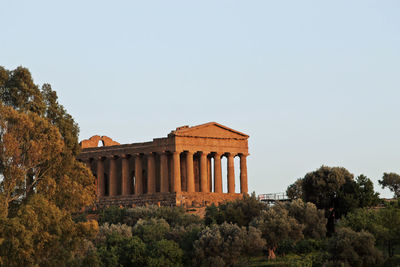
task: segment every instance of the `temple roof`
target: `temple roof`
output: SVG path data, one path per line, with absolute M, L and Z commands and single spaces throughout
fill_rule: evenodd
M 221 138 L 246 139 L 250 137 L 245 134 L 215 122 L 211 122 L 191 127 L 187 126 L 177 127 L 175 131 L 171 131 L 170 135 L 178 136 L 195 137 Z

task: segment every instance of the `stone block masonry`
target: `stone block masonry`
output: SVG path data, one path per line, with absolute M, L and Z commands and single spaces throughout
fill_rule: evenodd
M 248 140 L 249 136 L 214 122 L 191 127 L 185 126 L 177 128 L 164 138 L 157 138 L 150 142 L 127 144 L 122 145 L 105 136 L 95 136 L 80 143 L 82 149 L 78 159 L 86 164 L 94 172 L 98 206 L 108 206 L 113 205 L 129 207 L 140 205 L 161 205 L 165 206 L 184 205 L 188 207 L 195 206 L 205 206 L 244 197 L 248 190 L 247 170 Z M 240 193 L 235 191 L 235 177 L 234 160 L 235 156 L 240 158 Z M 227 177 L 222 177 L 221 160 L 225 156 L 227 160 Z M 227 183 L 228 193 L 223 193 L 223 183 Z M 100 142 L 103 146 L 99 147 Z

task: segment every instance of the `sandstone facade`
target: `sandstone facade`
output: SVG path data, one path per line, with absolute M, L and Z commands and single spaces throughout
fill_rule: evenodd
M 114 205 L 125 206 L 146 205 L 151 204 L 168 205 L 204 206 L 213 203 L 217 204 L 223 201 L 239 198 L 248 192 L 247 177 L 248 135 L 242 133 L 217 123 L 213 122 L 191 127 L 184 126 L 170 132 L 167 137 L 154 139 L 150 142 L 129 144 L 122 145 L 105 136 L 94 136 L 88 140 L 84 140 L 80 143 L 82 149 L 78 159 L 87 164 L 96 178 L 98 205 L 103 206 Z M 221 160 L 222 156 L 227 158 L 227 178 L 222 177 Z M 235 171 L 240 171 L 240 192 L 235 192 Z M 234 157 L 240 157 L 240 170 L 234 170 Z M 227 182 L 227 192 L 223 193 L 223 181 Z M 103 146 L 98 146 L 100 141 Z

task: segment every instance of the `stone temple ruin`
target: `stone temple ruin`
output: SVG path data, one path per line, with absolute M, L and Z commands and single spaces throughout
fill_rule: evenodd
M 184 126 L 172 131 L 164 138 L 156 138 L 150 142 L 127 144 L 122 145 L 105 136 L 94 136 L 80 143 L 82 149 L 78 159 L 86 164 L 92 171 L 96 178 L 97 198 L 97 206 L 104 206 L 115 205 L 129 207 L 149 204 L 169 206 L 182 205 L 189 206 L 205 206 L 213 203 L 217 204 L 223 201 L 241 198 L 248 192 L 247 169 L 246 157 L 248 156 L 248 135 L 229 128 L 214 122 L 191 127 Z M 235 156 L 240 158 L 240 193 L 235 191 L 235 175 L 234 160 Z M 221 158 L 226 157 L 227 164 L 226 179 L 222 177 Z M 227 181 L 227 192 L 223 194 L 223 181 Z M 99 147 L 100 142 L 103 146 Z

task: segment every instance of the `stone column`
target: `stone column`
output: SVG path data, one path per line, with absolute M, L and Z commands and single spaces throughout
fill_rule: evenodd
M 243 154 L 240 154 L 240 181 L 241 193 L 248 193 L 248 189 L 247 172 L 247 164 L 246 159 L 247 155 Z
M 109 172 L 109 196 L 113 196 L 117 195 L 117 184 L 118 186 L 117 180 L 116 163 L 116 159 L 113 155 L 110 159 Z
M 147 192 L 148 194 L 152 194 L 155 193 L 156 189 L 155 172 L 155 159 L 153 154 L 151 153 L 150 152 L 147 156 L 147 173 L 148 177 L 147 184 Z
M 143 185 L 142 168 L 142 164 L 140 154 L 136 154 L 135 157 L 135 194 L 138 195 L 143 194 Z
M 193 163 L 193 152 L 188 151 L 187 153 L 186 151 L 186 162 L 187 180 L 187 192 L 195 192 L 195 187 Z
M 209 192 L 209 190 L 207 180 L 208 176 L 207 163 L 207 153 L 205 152 L 201 152 L 200 159 L 200 191 L 203 192 Z
M 209 192 L 213 192 L 213 187 L 212 178 L 213 180 L 212 173 L 212 167 L 211 158 L 209 155 L 207 158 L 207 176 L 208 174 L 207 180 Z
M 227 165 L 228 183 L 228 193 L 235 193 L 235 182 L 234 163 L 234 156 L 232 153 L 228 153 L 227 156 Z
M 180 164 L 180 152 L 175 151 L 174 153 L 173 151 L 173 184 L 174 192 L 179 193 L 181 192 L 181 183 Z
M 97 158 L 97 181 L 98 189 L 97 187 L 98 197 L 100 197 L 104 196 L 105 187 L 104 182 L 104 170 L 103 159 L 104 158 L 101 157 Z
M 122 191 L 121 189 L 122 195 L 127 195 L 131 194 L 131 191 L 132 183 L 130 179 L 129 160 L 129 155 L 124 155 L 120 158 L 122 158 L 122 183 L 121 181 L 122 187 Z
M 221 159 L 221 153 L 215 153 L 214 156 L 214 192 L 217 193 L 222 193 L 222 178 Z
M 160 156 L 160 190 L 162 193 L 169 192 L 168 173 L 168 160 L 166 152 L 162 152 Z

